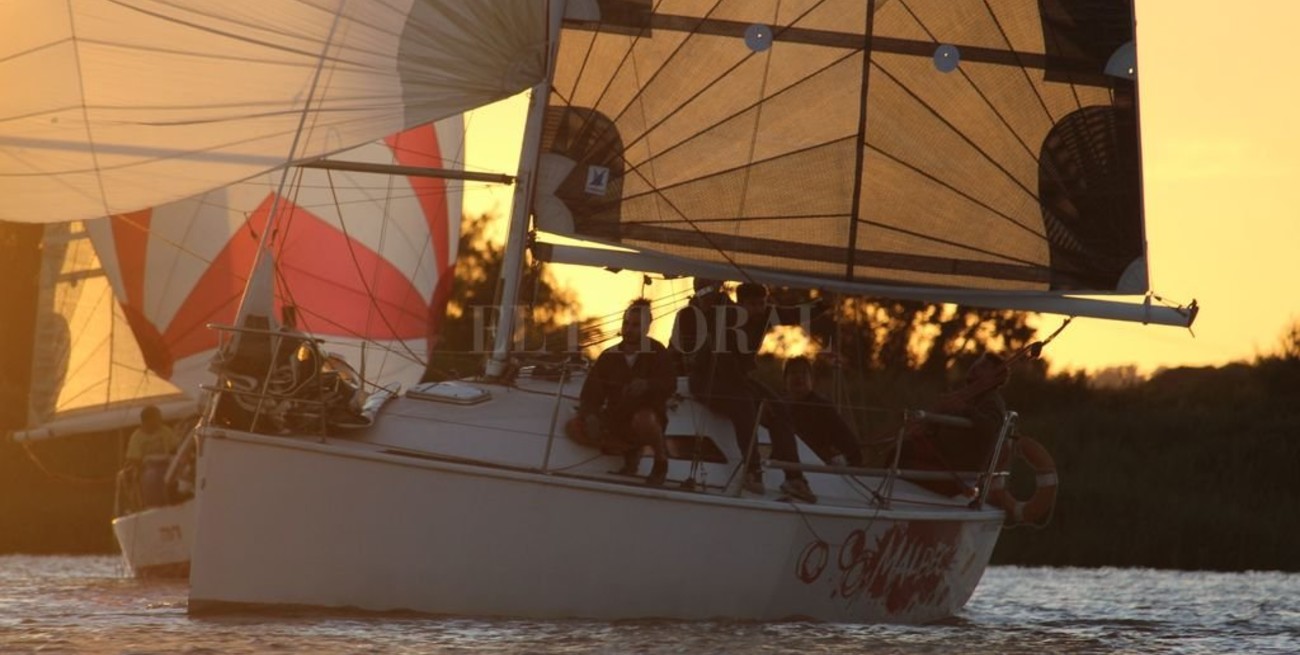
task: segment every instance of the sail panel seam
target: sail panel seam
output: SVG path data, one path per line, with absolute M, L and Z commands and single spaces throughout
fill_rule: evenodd
M 855 153 L 855 165 L 853 181 L 853 192 L 851 200 L 845 263 L 845 279 L 850 281 L 854 280 L 857 246 L 857 228 L 861 215 L 862 190 L 865 171 L 865 153 L 868 112 L 869 83 L 873 49 L 875 0 L 868 0 L 864 26 L 865 32 L 862 51 L 863 60 L 860 81 L 859 116 Z

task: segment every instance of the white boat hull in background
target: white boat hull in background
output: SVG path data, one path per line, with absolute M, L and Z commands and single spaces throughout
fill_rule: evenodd
M 112 523 L 114 533 L 126 562 L 136 577 L 168 577 L 183 578 L 188 576 L 195 521 L 195 499 L 189 499 L 179 504 L 148 509 L 116 518 Z
M 555 395 L 504 391 L 506 397 L 475 407 L 445 407 L 444 421 L 430 422 L 398 445 L 356 440 L 264 436 L 210 427 L 205 430 L 199 474 L 199 522 L 191 579 L 190 611 L 199 613 L 257 606 L 307 606 L 494 616 L 701 619 L 721 617 L 761 620 L 806 617 L 835 622 L 927 622 L 950 616 L 968 600 L 985 569 L 1003 522 L 1003 512 L 953 506 L 882 509 L 858 497 L 856 508 L 831 501 L 813 505 L 721 493 L 696 493 L 675 488 L 689 462 L 672 461 L 669 486 L 657 488 L 600 479 L 615 457 L 603 458 L 560 437 L 550 453 L 552 474 L 521 465 L 468 463 L 449 444 L 467 444 L 484 452 L 513 452 L 493 445 L 494 438 L 518 442 L 515 452 L 538 453 L 547 426 L 522 423 L 516 431 L 484 432 L 483 417 L 538 416 L 534 403 L 553 403 Z M 421 408 L 408 398 L 386 409 L 391 427 Z M 711 481 L 726 479 L 714 469 Z

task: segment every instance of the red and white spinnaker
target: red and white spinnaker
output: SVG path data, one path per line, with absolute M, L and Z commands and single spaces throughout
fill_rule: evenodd
M 86 226 L 150 370 L 192 395 L 212 376 L 207 369 L 220 337 L 208 324 L 232 324 L 265 227 L 272 211 L 279 212 L 270 241 L 276 264 L 275 300 L 277 312 L 286 304 L 297 307 L 297 328 L 326 342 L 325 349 L 345 356 L 368 379 L 382 385 L 417 382 L 439 328 L 451 286 L 459 232 L 462 192 L 460 183 L 436 178 L 294 168 L 281 187 L 281 172 L 270 173 L 184 201 L 89 222 Z M 463 160 L 464 127 L 460 116 L 410 129 L 333 157 L 338 160 L 432 168 L 458 168 Z

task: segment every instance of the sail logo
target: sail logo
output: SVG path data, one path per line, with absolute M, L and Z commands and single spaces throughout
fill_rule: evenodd
M 932 526 L 916 526 L 894 525 L 877 538 L 873 547 L 868 545 L 868 535 L 864 529 L 855 529 L 847 535 L 837 548 L 839 554 L 833 557 L 831 545 L 820 539 L 810 542 L 803 550 L 796 565 L 796 575 L 803 584 L 815 584 L 833 564 L 832 572 L 827 576 L 831 598 L 843 598 L 851 604 L 864 596 L 884 603 L 887 613 L 896 614 L 920 604 L 937 604 L 945 601 L 949 590 L 944 583 L 944 574 L 951 567 L 956 551 L 955 543 L 958 530 L 956 526 L 939 524 Z
M 608 167 L 595 165 L 588 166 L 585 190 L 587 194 L 603 196 L 607 193 L 610 175 L 610 171 Z

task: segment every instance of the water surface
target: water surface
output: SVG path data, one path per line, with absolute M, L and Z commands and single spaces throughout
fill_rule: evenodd
M 190 617 L 185 612 L 187 585 L 182 582 L 144 582 L 126 578 L 117 557 L 0 556 L 0 653 L 567 653 L 672 653 L 691 655 L 722 653 L 883 653 L 1027 653 L 1300 653 L 1300 574 L 1268 573 L 1229 574 L 1117 569 L 990 568 L 966 609 L 951 621 L 931 626 L 860 626 L 813 623 L 630 621 L 547 621 L 420 617 L 366 617 L 330 615 Z

